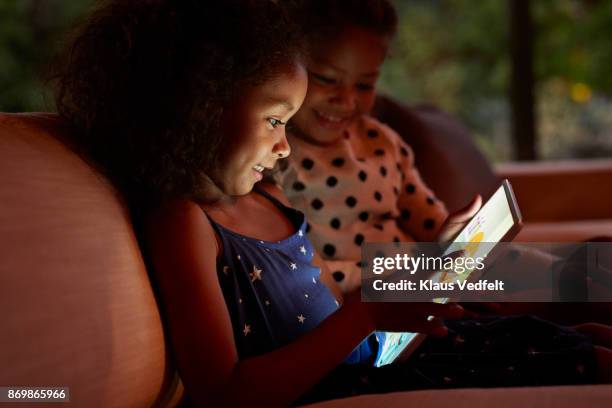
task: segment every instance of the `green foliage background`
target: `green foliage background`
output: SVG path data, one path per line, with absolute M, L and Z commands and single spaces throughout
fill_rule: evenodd
M 407 103 L 430 103 L 456 115 L 471 129 L 477 141 L 492 161 L 502 161 L 512 159 L 509 125 L 510 116 L 508 99 L 510 74 L 509 43 L 509 0 L 396 0 L 401 22 L 392 55 L 385 65 L 379 89 Z M 534 45 L 539 142 L 538 151 L 541 158 L 612 156 L 612 76 L 607 72 L 612 64 L 612 0 L 531 0 L 536 33 Z M 71 29 L 92 7 L 94 0 L 0 0 L 0 110 L 12 112 L 20 111 L 53 110 L 52 99 L 45 85 L 45 75 L 52 57 L 60 49 Z

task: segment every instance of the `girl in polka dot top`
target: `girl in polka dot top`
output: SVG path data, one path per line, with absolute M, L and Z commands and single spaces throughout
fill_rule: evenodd
M 361 247 L 364 242 L 389 242 L 436 241 L 448 215 L 445 206 L 425 184 L 416 169 L 413 151 L 392 129 L 369 116 L 375 96 L 375 87 L 381 65 L 386 57 L 389 43 L 396 29 L 395 15 L 390 5 L 380 6 L 385 2 L 370 2 L 370 9 L 358 14 L 350 12 L 352 4 L 333 2 L 327 5 L 315 1 L 310 3 L 305 22 L 311 33 L 309 37 L 310 56 L 307 63 L 309 78 L 308 92 L 301 108 L 289 124 L 289 141 L 293 151 L 287 164 L 276 176 L 276 182 L 281 186 L 292 205 L 306 213 L 309 220 L 309 235 L 315 247 L 323 256 L 343 290 L 347 292 L 359 286 Z M 458 213 L 459 217 L 468 218 L 477 207 L 475 203 L 468 214 Z

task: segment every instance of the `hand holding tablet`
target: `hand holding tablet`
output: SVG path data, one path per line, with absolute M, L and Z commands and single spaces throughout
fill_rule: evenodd
M 458 251 L 464 251 L 467 257 L 486 257 L 493 248 L 495 244 L 501 241 L 511 241 L 522 228 L 522 217 L 511 186 L 509 180 L 504 180 L 501 185 L 489 199 L 486 203 L 456 235 L 450 244 L 444 250 L 441 256 L 447 256 Z M 379 350 L 374 365 L 379 366 L 389 364 L 394 361 L 407 358 L 422 342 L 426 336 L 422 334 L 405 332 L 401 333 L 389 333 L 376 333 L 379 341 Z M 441 271 L 436 273 L 430 278 L 439 281 L 446 278 L 447 272 Z M 474 270 L 469 270 L 459 276 L 461 280 L 467 280 Z M 478 198 L 469 205 L 464 213 L 469 213 L 470 208 L 477 208 Z M 450 299 L 439 299 L 438 303 L 446 303 Z M 463 223 L 467 220 L 451 220 L 451 222 L 459 222 Z M 481 245 L 485 242 L 489 245 Z

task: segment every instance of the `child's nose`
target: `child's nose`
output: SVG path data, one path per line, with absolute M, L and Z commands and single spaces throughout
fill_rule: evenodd
M 280 139 L 274 146 L 273 149 L 273 154 L 277 156 L 279 158 L 284 158 L 288 157 L 291 151 L 291 148 L 288 142 L 284 128 Z

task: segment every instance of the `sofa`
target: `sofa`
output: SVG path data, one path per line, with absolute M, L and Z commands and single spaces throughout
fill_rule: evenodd
M 28 113 L 24 114 L 0 114 L 0 310 L 2 317 L 0 336 L 0 386 L 67 386 L 70 390 L 70 405 L 81 407 L 172 407 L 179 404 L 184 391 L 175 369 L 160 309 L 137 242 L 125 201 L 108 180 L 69 146 L 69 128 L 53 113 Z M 448 116 L 428 108 L 408 110 L 409 118 L 421 122 L 417 132 L 408 132 L 418 157 L 442 155 L 437 164 L 428 166 L 422 161 L 424 177 L 452 207 L 460 205 L 477 190 L 488 194 L 495 187 L 498 177 L 472 143 L 467 132 Z M 422 391 L 358 397 L 318 404 L 322 406 L 439 406 L 451 403 L 455 406 L 510 406 L 510 402 L 530 406 L 611 406 L 612 388 L 607 386 L 514 389 Z M 539 201 L 530 197 L 524 200 L 535 208 L 522 208 L 528 220 L 547 224 L 583 222 L 587 213 L 576 214 L 567 208 L 557 210 L 564 216 L 558 220 L 537 206 Z M 544 170 L 535 185 L 519 166 L 502 168 L 503 174 L 517 180 L 517 196 L 549 186 Z M 471 165 L 488 184 L 476 185 L 466 170 L 455 182 L 442 170 L 456 165 L 456 158 Z M 612 165 L 573 171 L 570 176 L 610 180 Z M 609 222 L 611 210 L 594 203 L 582 203 L 580 209 Z M 445 142 L 432 137 L 430 120 L 448 127 Z M 594 220 L 592 234 L 603 223 Z

